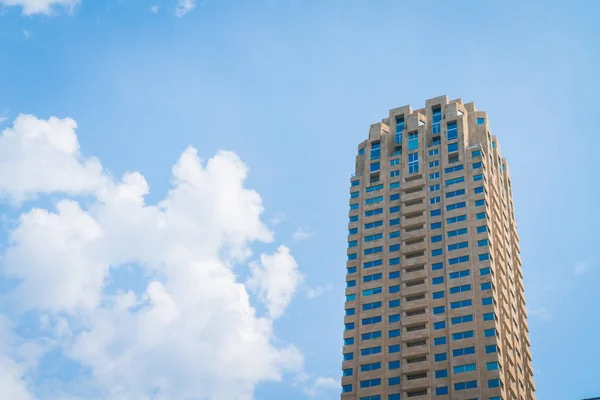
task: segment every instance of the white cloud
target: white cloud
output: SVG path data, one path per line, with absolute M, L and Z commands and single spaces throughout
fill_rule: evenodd
M 596 262 L 594 259 L 589 258 L 576 263 L 573 269 L 575 276 L 581 276 L 587 273 L 588 272 L 595 266 Z
M 1 124 L 5 123 L 8 119 L 8 117 L 4 116 L 0 116 L 0 124 Z
M 25 39 L 29 39 L 30 38 L 32 34 L 31 30 L 27 29 L 23 29 L 23 36 Z
M 328 284 L 324 286 L 318 286 L 314 288 L 308 288 L 306 291 L 306 297 L 309 299 L 313 299 L 320 296 L 329 291 L 333 288 L 331 284 Z
M 313 234 L 309 231 L 302 228 L 298 228 L 293 234 L 293 240 L 296 241 L 300 241 L 305 240 L 313 236 Z
M 155 400 L 197 398 L 250 400 L 256 383 L 267 380 L 280 380 L 285 371 L 301 371 L 303 356 L 294 346 L 281 341 L 274 333 L 273 320 L 284 313 L 301 279 L 297 265 L 288 248 L 280 245 L 273 254 L 260 254 L 260 262 L 251 265 L 251 281 L 247 285 L 237 280 L 232 266 L 247 267 L 253 241 L 272 242 L 273 234 L 260 219 L 263 209 L 259 194 L 244 187 L 248 169 L 233 152 L 221 152 L 203 163 L 194 148 L 186 149 L 172 169 L 172 187 L 162 201 L 146 205 L 145 197 L 151 189 L 142 174 L 131 172 L 117 182 L 104 171 L 98 160 L 81 156 L 75 132 L 76 123 L 69 119 L 40 120 L 32 116 L 21 116 L 0 136 L 0 194 L 15 203 L 44 193 L 86 195 L 84 201 L 61 198 L 54 208 L 34 208 L 23 212 L 10 232 L 3 273 L 19 281 L 9 297 L 16 313 L 42 312 L 42 329 L 52 333 L 54 345 L 64 354 L 90 371 L 90 386 L 96 394 L 85 398 Z M 15 354 L 0 346 L 0 370 L 0 382 L 13 389 L 11 399 L 28 400 L 28 369 Z M 131 282 L 115 280 L 113 275 L 118 269 L 134 263 L 147 279 L 142 290 L 131 290 Z M 251 305 L 250 286 L 256 290 L 269 309 L 267 315 L 262 315 Z M 74 398 L 80 394 L 64 392 L 61 398 Z
M 274 213 L 273 213 L 269 219 L 269 224 L 274 227 L 275 226 L 281 224 L 285 219 L 285 213 L 282 211 L 278 211 Z
M 103 173 L 99 160 L 92 158 L 83 158 L 79 151 L 79 144 L 75 133 L 76 123 L 71 118 L 61 119 L 52 116 L 49 120 L 41 120 L 31 115 L 19 115 L 11 127 L 4 129 L 0 136 L 0 160 L 2 164 L 0 170 L 0 197 L 10 197 L 17 203 L 35 197 L 39 193 L 62 192 L 73 194 L 91 193 L 107 184 L 107 178 Z
M 196 0 L 178 0 L 178 4 L 176 10 L 176 16 L 181 17 L 182 17 L 196 7 Z
M 152 7 L 151 5 L 150 11 L 153 13 L 158 13 L 159 9 L 159 5 L 153 5 Z
M 288 248 L 284 246 L 280 246 L 275 254 L 271 255 L 261 254 L 261 264 L 256 263 L 252 265 L 252 274 L 248 283 L 250 287 L 258 293 L 267 307 L 269 314 L 272 318 L 276 318 L 280 316 L 291 300 L 297 286 L 302 279 L 302 275 L 298 271 L 298 267 Z
M 314 378 L 309 374 L 303 371 L 296 375 L 294 383 L 294 386 L 300 387 L 303 393 L 310 398 L 317 398 L 322 400 L 326 399 L 329 400 L 328 392 L 329 393 L 340 390 L 340 381 L 330 377 L 318 377 Z
M 56 8 L 62 7 L 69 13 L 74 10 L 75 6 L 79 4 L 79 0 L 0 0 L 0 5 L 9 6 L 21 6 L 23 14 L 27 15 L 38 14 L 52 14 Z

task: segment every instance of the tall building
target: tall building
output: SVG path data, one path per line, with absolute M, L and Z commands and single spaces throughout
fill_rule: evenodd
M 370 127 L 369 138 L 359 145 L 355 171 L 351 179 L 342 389 L 341 399 L 380 400 L 421 399 L 534 400 L 535 396 L 521 262 L 507 161 L 501 157 L 498 139 L 491 134 L 487 113 L 476 109 L 474 105 L 442 96 L 427 100 L 424 108 L 416 110 L 406 106 L 390 110 L 388 117 Z

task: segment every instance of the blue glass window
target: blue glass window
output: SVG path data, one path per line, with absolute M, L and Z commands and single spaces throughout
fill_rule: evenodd
M 400 259 L 398 256 L 397 258 L 393 258 L 389 259 L 389 265 L 399 265 L 400 263 Z
M 441 242 L 442 240 L 442 236 L 440 235 L 435 235 L 437 236 L 433 236 L 431 237 L 431 241 L 432 243 Z
M 394 330 L 389 330 L 388 333 L 389 338 L 393 338 L 401 336 L 400 335 L 400 329 L 392 329 Z
M 363 268 L 368 269 L 374 267 L 379 266 L 383 264 L 381 259 L 377 259 L 379 260 L 375 260 L 366 262 L 363 264 Z
M 381 363 L 379 362 L 373 362 L 375 363 L 362 364 L 360 367 L 360 371 L 363 372 L 371 371 L 380 369 L 381 367 Z
M 441 314 L 445 313 L 445 306 L 440 306 L 438 307 L 434 307 L 433 310 L 433 314 Z
M 458 165 L 451 167 L 447 168 L 444 170 L 445 174 L 448 174 L 453 172 L 460 171 L 464 169 L 464 165 L 460 164 L 462 165 Z
M 373 378 L 375 379 L 371 379 L 360 381 L 360 387 L 362 388 L 366 388 L 370 387 L 379 386 L 381 383 L 381 379 L 379 378 Z
M 392 308 L 399 307 L 400 305 L 400 300 L 398 299 L 394 300 L 390 300 L 388 304 L 388 308 Z
M 463 292 L 470 291 L 471 289 L 471 285 L 469 284 L 465 285 L 464 285 L 453 287 L 450 288 L 450 294 L 454 294 Z
M 458 143 L 450 143 L 452 144 L 448 144 L 448 153 L 457 152 L 458 150 Z
M 447 233 L 448 238 L 449 237 L 454 237 L 469 233 L 468 232 L 468 228 L 463 228 L 455 230 L 449 231 Z
M 477 163 L 473 163 L 472 166 L 473 169 L 477 169 L 482 167 L 482 162 L 475 162 Z
M 483 314 L 483 321 L 489 321 L 494 320 L 495 316 L 495 315 L 492 311 L 491 313 L 487 313 Z
M 457 332 L 457 333 L 452 334 L 452 340 L 458 340 L 472 338 L 474 337 L 474 331 L 470 330 L 470 331 Z
M 484 189 L 485 190 L 483 186 L 478 187 L 474 188 L 474 194 L 484 193 Z
M 477 157 L 481 156 L 481 150 L 476 150 L 472 152 L 472 157 Z
M 457 203 L 451 204 L 447 206 L 446 205 L 446 210 L 449 211 L 455 210 L 456 209 L 465 208 L 466 206 L 466 202 L 459 202 Z
M 481 226 L 477 227 L 477 233 L 482 233 L 487 231 L 487 226 L 483 225 L 485 226 Z
M 463 270 L 450 273 L 449 276 L 450 279 L 455 279 L 463 277 L 470 276 L 471 275 L 470 270 L 466 269 L 468 270 Z
M 368 204 L 373 204 L 381 202 L 384 200 L 383 196 L 376 196 L 378 197 L 370 198 L 369 198 L 365 200 L 365 204 L 370 205 Z
M 486 298 L 482 298 L 482 304 L 483 306 L 492 305 L 493 303 L 493 299 L 492 297 L 488 297 Z
M 363 311 L 375 309 L 383 307 L 382 306 L 382 302 L 380 301 L 376 301 L 378 302 L 366 303 L 362 305 L 362 309 Z
M 451 179 L 445 181 L 445 186 L 449 186 L 455 184 L 464 182 L 464 177 L 459 177 Z
M 443 361 L 447 360 L 447 353 L 439 353 L 434 355 L 434 361 L 437 362 Z
M 443 378 L 447 378 L 448 376 L 448 370 L 446 369 L 442 369 L 444 370 L 436 370 L 435 373 L 435 378 L 438 379 Z
M 410 151 L 418 149 L 418 132 L 412 132 L 408 134 L 408 150 Z
M 444 321 L 439 321 L 441 322 L 436 322 L 433 324 L 434 328 L 434 330 L 444 329 L 446 326 L 446 322 Z
M 383 251 L 383 250 L 382 246 L 375 246 L 377 247 L 369 248 L 364 250 L 363 253 L 365 255 L 375 254 Z
M 377 346 L 375 347 L 365 348 L 361 349 L 361 356 L 365 356 L 374 354 L 378 354 L 381 353 L 381 346 Z
M 389 293 L 396 293 L 400 292 L 400 286 L 398 285 L 392 285 L 394 286 L 389 286 Z
M 445 195 L 446 198 L 450 198 L 466 194 L 465 189 L 459 189 L 461 190 L 452 191 L 445 194 Z
M 371 186 L 366 188 L 365 191 L 368 193 L 376 191 L 382 190 L 384 186 L 383 184 L 379 184 L 377 185 Z
M 376 209 L 365 211 L 365 216 L 367 217 L 376 215 L 384 213 L 383 212 L 383 208 L 378 208 Z
M 351 368 L 346 368 L 348 369 L 343 369 L 343 376 L 352 376 L 353 374 L 353 369 Z
M 458 242 L 460 243 L 456 243 L 448 245 L 448 251 L 454 251 L 460 249 L 467 248 L 468 246 L 468 242 Z
M 457 133 L 458 131 L 457 124 L 456 122 L 452 122 L 447 124 L 447 138 L 448 140 L 452 140 L 457 139 Z
M 428 154 L 429 156 L 433 156 L 439 154 L 439 149 L 431 149 L 433 150 L 429 150 Z
M 442 284 L 444 281 L 444 277 L 442 276 L 440 277 L 436 277 L 432 278 L 432 285 Z
M 497 346 L 495 345 L 489 345 L 485 347 L 486 354 L 495 353 L 497 352 Z
M 400 182 L 394 182 L 390 183 L 390 189 L 395 189 L 400 187 Z
M 483 275 L 487 275 L 491 273 L 491 268 L 489 267 L 485 267 L 487 268 L 481 268 L 480 271 L 480 275 L 485 276 Z
M 489 329 L 484 330 L 484 337 L 492 337 L 496 336 L 496 330 L 493 328 Z
M 364 226 L 365 230 L 371 229 L 383 226 L 383 220 L 378 220 L 380 221 L 375 221 L 370 223 L 366 223 Z
M 453 350 L 453 356 L 455 357 L 472 354 L 475 354 L 475 347 L 468 347 L 464 348 L 458 349 Z
M 485 123 L 485 118 L 477 118 L 477 125 L 480 125 Z
M 389 238 L 391 239 L 400 237 L 400 231 L 394 231 L 389 233 Z
M 342 385 L 342 393 L 347 393 L 352 392 L 352 384 L 348 384 L 346 385 Z
M 390 272 L 389 275 L 389 279 L 399 279 L 400 277 L 400 271 L 393 271 L 395 272 Z
M 437 396 L 448 395 L 449 391 L 447 386 L 442 386 L 444 387 L 437 387 L 435 390 L 436 397 Z
M 433 292 L 432 294 L 432 298 L 435 299 L 439 299 L 444 298 L 444 291 L 440 291 L 436 292 Z
M 436 222 L 431 224 L 430 225 L 430 229 L 441 229 L 442 225 L 441 226 L 441 222 Z
M 439 256 L 443 254 L 443 250 L 441 249 L 435 249 L 431 251 L 431 255 L 434 256 Z
M 455 217 L 447 218 L 447 224 L 451 224 L 464 221 L 466 220 L 466 215 L 461 215 Z
M 418 153 L 410 153 L 408 156 L 408 161 L 409 173 L 415 173 L 419 172 L 418 159 Z
M 390 226 L 392 226 L 399 225 L 400 223 L 400 219 L 398 218 L 394 219 L 391 219 L 390 222 Z
M 480 260 L 478 261 L 483 261 L 491 259 L 490 258 L 490 257 L 489 253 L 485 253 L 483 254 L 479 254 L 478 259 Z
M 433 263 L 432 266 L 432 271 L 439 270 L 443 269 L 443 263 Z
M 473 315 L 464 315 L 466 316 L 461 316 L 452 318 L 451 321 L 452 325 L 454 325 L 471 322 L 473 321 Z
M 345 323 L 344 326 L 344 330 L 353 330 L 355 328 L 355 324 L 353 323 Z
M 400 383 L 400 377 L 390 377 L 392 378 L 388 378 L 388 386 L 392 386 L 399 385 Z
M 492 380 L 488 380 L 488 388 L 493 388 L 500 387 L 500 380 L 498 379 L 490 379 Z
M 374 274 L 363 276 L 363 282 L 369 282 L 378 280 L 382 279 L 382 273 L 376 273 L 378 274 Z
M 370 164 L 370 172 L 376 172 L 380 170 L 380 164 L 379 162 L 375 162 Z
M 352 266 L 347 268 L 347 274 L 351 274 L 356 273 L 356 266 Z
M 349 217 L 349 221 L 350 223 L 354 222 L 357 222 L 358 220 L 358 215 L 353 215 L 355 216 L 351 216 Z
M 433 184 L 435 185 L 431 185 L 429 186 L 429 190 L 430 192 L 439 191 L 441 189 L 441 185 L 439 184 Z
M 436 160 L 429 162 L 429 168 L 433 168 L 439 166 L 439 160 Z
M 355 308 L 350 308 L 345 310 L 345 316 L 350 316 L 355 314 Z
M 429 179 L 431 180 L 440 178 L 440 173 L 438 172 L 433 173 L 429 174 Z
M 349 207 L 351 211 L 353 210 L 357 210 L 359 208 L 359 204 L 357 203 L 353 203 L 355 204 L 350 204 L 350 207 Z
M 358 228 L 350 228 L 349 231 L 349 235 L 357 234 L 358 232 Z
M 486 370 L 498 370 L 499 368 L 499 363 L 497 362 L 489 362 L 487 363 L 486 364 Z
M 454 390 L 458 391 L 470 389 L 477 388 L 477 381 L 475 380 L 471 381 L 466 381 L 468 382 L 455 383 L 454 386 Z
M 394 207 L 390 207 L 389 212 L 390 214 L 399 212 L 400 210 L 400 206 L 392 206 Z
M 478 207 L 485 206 L 485 200 L 483 199 L 479 199 L 481 200 L 475 200 L 474 205 L 475 203 L 475 207 Z
M 474 181 L 478 181 L 483 180 L 483 174 L 477 174 L 479 175 L 474 175 L 473 178 Z
M 346 295 L 346 302 L 354 301 L 356 296 L 355 294 L 349 294 L 351 295 Z
M 357 257 L 356 253 L 351 253 L 353 254 L 348 254 L 348 261 L 356 260 Z
M 396 353 L 400 352 L 400 345 L 398 344 L 394 345 L 390 345 L 388 349 L 388 353 Z
M 381 331 L 375 331 L 371 332 L 365 333 L 361 335 L 361 340 L 365 341 L 366 340 L 371 340 L 381 338 Z
M 472 304 L 472 300 L 470 299 L 465 299 L 467 300 L 456 301 L 458 302 L 453 302 L 450 304 L 450 308 L 453 309 L 461 308 L 471 306 Z
M 435 197 L 433 197 L 429 199 L 430 203 L 431 204 L 435 204 L 440 202 L 441 200 L 439 196 Z
M 383 238 L 383 234 L 381 233 L 376 233 L 378 234 L 369 235 L 365 236 L 364 239 L 365 242 L 375 241 Z
M 434 346 L 443 345 L 447 343 L 447 339 L 445 336 L 443 337 L 434 338 Z
M 493 289 L 493 284 L 490 282 L 486 282 L 488 283 L 482 283 L 481 286 L 481 290 L 486 290 Z
M 380 287 L 379 287 L 371 289 L 363 290 L 362 295 L 366 297 L 367 296 L 369 296 L 377 294 L 382 293 L 382 288 Z
M 441 209 L 436 209 L 438 210 L 431 210 L 430 212 L 430 216 L 432 217 L 436 216 L 440 216 L 441 214 Z
M 352 360 L 353 360 L 354 356 L 353 358 L 353 353 L 345 353 L 343 354 L 343 358 L 345 361 Z
M 388 369 L 392 370 L 395 369 L 399 369 L 400 367 L 400 361 L 392 361 L 388 362 Z

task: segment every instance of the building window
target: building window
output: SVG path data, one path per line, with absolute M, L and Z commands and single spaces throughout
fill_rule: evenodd
M 345 361 L 352 360 L 353 360 L 354 356 L 353 358 L 353 353 L 345 353 L 343 354 L 343 358 Z
M 388 304 L 388 308 L 395 308 L 400 306 L 400 300 L 398 299 L 394 300 L 390 300 Z
M 431 224 L 430 225 L 430 229 L 434 230 L 435 229 L 441 229 L 441 222 L 436 222 Z
M 452 340 L 460 340 L 464 339 L 473 338 L 474 336 L 474 331 L 470 330 L 472 331 L 468 331 L 460 332 L 452 334 Z
M 493 299 L 492 297 L 488 297 L 486 298 L 482 298 L 482 306 L 492 305 L 493 303 Z
M 484 226 L 480 226 L 476 228 L 477 233 L 482 233 L 487 232 L 487 227 L 485 224 Z
M 362 309 L 363 311 L 370 310 L 374 309 L 381 308 L 382 304 L 381 300 L 377 302 L 375 302 L 363 304 Z
M 468 228 L 463 228 L 455 230 L 449 231 L 447 233 L 448 238 L 449 237 L 454 237 L 469 233 L 468 232 Z
M 429 162 L 429 168 L 433 168 L 439 166 L 439 160 L 437 160 Z
M 355 308 L 350 308 L 345 310 L 345 316 L 350 316 L 355 314 Z
M 460 202 L 458 203 L 451 204 L 447 206 L 446 205 L 446 210 L 449 211 L 455 210 L 456 209 L 465 208 L 466 206 L 466 202 Z
M 444 298 L 444 291 L 433 292 L 432 297 L 434 299 L 439 299 Z
M 485 123 L 485 118 L 477 118 L 477 125 L 480 125 Z
M 382 260 L 380 259 L 376 260 L 370 261 L 364 263 L 363 266 L 366 269 L 373 268 L 371 267 L 381 266 L 382 264 Z
M 381 353 L 381 346 L 375 346 L 377 347 L 365 348 L 361 349 L 361 356 L 365 356 L 374 354 L 378 354 Z
M 471 285 L 469 284 L 465 284 L 467 285 L 464 285 L 453 287 L 450 288 L 450 294 L 454 294 L 463 292 L 470 291 L 471 289 Z
M 483 314 L 483 321 L 491 321 L 495 319 L 495 316 L 493 312 L 489 313 L 487 313 Z
M 458 133 L 457 122 L 452 122 L 447 124 L 447 140 L 453 140 L 457 139 Z
M 442 117 L 441 107 L 434 107 L 432 111 L 433 111 L 432 120 L 432 134 L 435 135 L 439 134 L 441 129 L 440 130 L 440 125 Z
M 447 360 L 447 353 L 439 353 L 434 355 L 434 361 L 437 362 L 443 361 Z
M 433 150 L 429 150 L 428 155 L 431 156 L 438 155 L 439 153 L 439 149 L 431 149 Z
M 461 189 L 455 191 L 447 192 L 445 195 L 446 198 L 450 198 L 462 195 L 466 194 L 465 193 L 465 189 Z
M 459 178 L 450 179 L 445 181 L 445 186 L 449 186 L 455 184 L 464 182 L 464 177 L 457 177 Z
M 440 184 L 434 184 L 436 185 L 431 185 L 429 186 L 429 190 L 430 192 L 439 191 L 441 188 Z
M 400 352 L 400 345 L 390 345 L 388 349 L 388 353 L 396 353 Z
M 361 336 L 361 340 L 365 341 L 366 340 L 371 340 L 381 338 L 381 331 L 373 331 L 375 332 L 370 332 L 362 334 Z
M 399 385 L 400 383 L 400 377 L 390 377 L 392 378 L 388 378 L 388 386 L 392 386 Z
M 439 321 L 441 322 L 436 322 L 433 324 L 434 328 L 434 330 L 438 330 L 443 329 L 446 327 L 446 322 L 444 321 Z
M 357 273 L 356 272 L 356 266 L 351 266 L 353 267 L 348 267 L 347 270 L 347 274 Z
M 433 310 L 433 314 L 441 314 L 445 313 L 445 306 L 440 306 L 438 307 L 434 307 Z
M 449 391 L 447 386 L 442 386 L 444 387 L 437 387 L 435 390 L 436 397 L 437 396 L 448 395 Z
M 467 372 L 475 371 L 476 369 L 476 364 L 472 363 L 474 364 L 468 364 L 456 366 L 453 367 L 453 371 L 455 375 L 456 374 Z
M 346 368 L 348 369 L 343 369 L 343 376 L 352 376 L 353 374 L 353 369 L 351 368 Z
M 353 323 L 347 323 L 345 324 L 344 325 L 344 330 L 353 330 L 355 326 L 355 324 Z
M 390 189 L 395 189 L 400 187 L 400 182 L 392 182 L 394 183 L 390 183 Z
M 482 162 L 477 162 L 472 164 L 473 169 L 477 169 L 482 167 Z
M 430 200 L 430 204 L 435 204 L 440 202 L 441 201 L 440 197 L 433 197 L 428 200 Z
M 342 388 L 342 393 L 347 393 L 352 392 L 352 384 L 346 384 L 348 385 L 343 385 Z
M 405 126 L 404 117 L 402 116 L 397 116 L 396 119 L 395 141 L 395 144 L 401 144 L 402 142 L 402 131 L 404 130 Z
M 494 388 L 499 387 L 501 386 L 500 381 L 499 379 L 490 379 L 492 380 L 488 380 L 488 388 Z
M 465 348 L 457 349 L 453 350 L 453 356 L 455 357 L 472 354 L 475 354 L 475 347 L 469 347 Z
M 458 143 L 450 143 L 452 144 L 448 144 L 448 153 L 458 152 Z
M 478 387 L 476 379 L 472 381 L 466 381 L 468 382 L 455 383 L 454 386 L 454 390 L 459 391 L 464 390 L 477 388 Z
M 439 262 L 437 263 L 433 263 L 432 266 L 432 271 L 439 270 L 443 269 L 443 263 L 439 263 Z
M 468 242 L 461 242 L 457 243 L 448 245 L 448 251 L 454 251 L 460 249 L 467 248 L 468 246 Z
M 461 163 L 461 165 L 454 166 L 452 167 L 446 168 L 444 172 L 447 174 L 454 172 L 460 171 L 464 169 L 464 167 Z
M 488 362 L 486 365 L 486 370 L 498 370 L 499 368 L 499 363 L 497 362 Z
M 388 362 L 388 369 L 392 370 L 395 369 L 399 369 L 400 367 L 400 361 L 392 361 Z
M 380 170 L 380 164 L 379 162 L 375 162 L 370 164 L 370 172 L 376 172 Z
M 368 187 L 364 190 L 368 193 L 381 190 L 382 188 L 383 190 L 383 184 L 378 184 L 380 185 L 370 186 Z
M 377 370 L 381 368 L 381 363 L 379 362 L 373 362 L 375 363 L 363 364 L 360 366 L 360 370 L 361 372 L 365 372 Z
M 453 302 L 450 304 L 450 308 L 453 309 L 461 308 L 471 306 L 472 304 L 472 300 L 470 299 L 466 299 L 468 300 L 463 300 L 455 302 Z
M 466 316 L 462 316 L 451 318 L 451 322 L 453 326 L 454 325 L 471 322 L 473 321 L 473 315 L 464 315 Z
M 373 143 L 371 149 L 371 153 L 370 155 L 372 160 L 381 158 L 380 157 L 380 144 L 378 141 L 377 143 Z
M 400 176 L 400 170 L 393 170 L 395 171 L 390 171 L 390 177 L 392 178 Z
M 432 285 L 436 285 L 444 283 L 444 277 L 442 276 L 440 277 L 433 277 L 432 280 Z
M 430 216 L 432 217 L 436 216 L 440 216 L 441 214 L 441 209 L 436 209 L 438 210 L 431 210 L 430 212 Z
M 382 293 L 382 288 L 380 287 L 376 287 L 378 288 L 369 289 L 365 290 L 364 289 L 362 293 L 363 297 L 365 297 L 373 295 Z
M 486 354 L 495 353 L 497 352 L 497 346 L 495 345 L 489 345 L 485 347 L 485 350 Z
M 410 151 L 417 150 L 418 148 L 418 132 L 410 132 L 408 136 L 409 140 L 408 141 L 408 150 Z
M 434 338 L 434 346 L 443 345 L 447 343 L 447 339 L 445 336 L 443 337 Z
M 447 378 L 448 376 L 448 370 L 446 369 L 442 370 L 436 370 L 435 373 L 435 377 L 436 379 Z
M 418 153 L 410 153 L 408 156 L 408 161 L 409 173 L 417 173 L 419 172 L 418 159 Z

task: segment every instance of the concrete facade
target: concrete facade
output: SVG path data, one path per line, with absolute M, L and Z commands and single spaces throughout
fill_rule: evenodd
M 513 209 L 510 175 L 506 160 L 501 157 L 498 139 L 491 134 L 487 115 L 472 104 L 440 96 L 426 101 L 425 108 L 413 110 L 409 105 L 391 110 L 388 117 L 370 127 L 368 139 L 359 145 L 355 172 L 351 178 L 343 371 L 341 399 L 369 400 L 425 399 L 534 400 L 535 395 L 519 244 Z

